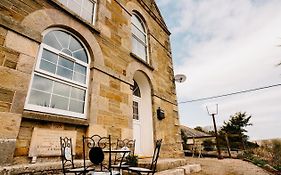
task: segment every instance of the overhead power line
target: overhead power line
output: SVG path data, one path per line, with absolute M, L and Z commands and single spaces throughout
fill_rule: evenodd
M 179 102 L 179 104 L 188 103 L 200 101 L 203 101 L 213 99 L 229 96 L 239 94 L 246 93 L 250 92 L 257 91 L 270 88 L 278 86 L 281 86 L 281 82 L 280 84 L 276 84 L 262 87 L 256 88 L 245 90 L 234 92 L 226 94 L 213 96 L 206 97 L 190 100 L 185 101 L 181 102 Z

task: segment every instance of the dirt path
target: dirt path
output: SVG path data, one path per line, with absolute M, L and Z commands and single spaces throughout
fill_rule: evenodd
M 251 163 L 236 159 L 225 159 L 219 160 L 215 158 L 186 158 L 191 161 L 189 162 L 192 163 L 197 163 L 201 164 L 202 170 L 201 172 L 197 173 L 192 173 L 192 175 L 271 175 L 271 173 L 269 173 L 261 168 L 256 166 L 252 164 Z

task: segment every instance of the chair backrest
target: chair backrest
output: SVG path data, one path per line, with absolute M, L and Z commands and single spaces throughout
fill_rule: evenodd
M 117 149 L 127 148 L 131 151 L 130 154 L 134 155 L 135 147 L 135 140 L 130 139 L 126 139 L 122 140 L 121 139 L 117 139 L 117 143 L 116 148 Z
M 130 153 L 126 153 L 124 156 L 123 153 L 119 154 L 121 153 L 116 153 L 114 159 L 114 163 L 112 164 L 117 164 L 121 162 L 123 162 L 123 158 L 128 157 L 126 156 L 130 155 L 134 156 L 135 146 L 135 140 L 127 139 L 121 140 L 123 139 L 117 139 L 116 147 L 117 151 L 119 149 L 129 149 L 130 151 Z
M 162 139 L 160 139 L 156 141 L 155 147 L 153 155 L 151 164 L 150 168 L 153 172 L 153 174 L 155 173 L 158 159 L 159 155 L 162 142 Z
M 60 137 L 61 154 L 62 168 L 64 175 L 66 171 L 66 168 L 71 167 L 69 168 L 74 168 L 73 155 L 72 142 L 71 138 L 65 137 Z
M 108 137 L 103 137 L 98 135 L 94 135 L 90 137 L 83 136 L 83 151 L 84 167 L 86 167 L 86 162 L 87 156 L 93 164 L 93 166 L 97 166 L 96 167 L 100 166 L 100 171 L 110 171 L 111 165 L 111 138 L 110 134 Z M 109 154 L 104 154 L 105 149 Z M 103 160 L 106 158 L 108 158 L 107 162 Z M 106 167 L 106 163 L 108 164 Z

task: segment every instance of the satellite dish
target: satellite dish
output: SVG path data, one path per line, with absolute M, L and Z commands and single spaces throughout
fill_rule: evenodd
M 175 78 L 174 78 L 176 82 L 182 83 L 183 82 L 186 80 L 186 76 L 183 74 L 179 74 L 175 75 Z

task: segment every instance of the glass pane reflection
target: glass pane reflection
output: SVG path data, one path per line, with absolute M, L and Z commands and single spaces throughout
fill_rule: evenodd
M 80 51 L 73 52 L 73 56 L 78 59 L 86 63 L 87 63 L 87 55 L 84 49 L 82 50 L 78 50 Z
M 58 56 L 56 56 L 58 55 L 54 53 L 45 49 L 43 49 L 42 57 L 46 60 L 47 60 L 55 64 L 57 63 Z
M 51 106 L 49 107 L 54 108 L 65 110 L 69 109 L 68 108 L 68 103 L 69 99 L 67 98 L 55 95 L 52 95 Z
M 54 35 L 53 32 L 50 32 L 46 35 L 45 36 L 43 40 L 43 44 L 44 43 L 56 49 L 61 50 L 62 48 L 62 47 Z
M 73 80 L 84 84 L 86 83 L 86 79 L 85 75 L 83 75 L 79 73 L 74 72 Z
M 56 65 L 47 61 L 46 62 L 43 58 L 40 63 L 40 69 L 47 71 L 51 73 L 55 74 L 56 70 Z
M 45 107 L 49 107 L 49 103 L 51 94 L 49 93 L 44 92 L 35 90 L 31 90 L 29 99 L 28 103 L 31 104 L 32 104 Z
M 35 89 L 47 92 L 51 92 L 52 91 L 52 87 L 53 83 L 52 81 L 46 78 L 40 77 L 42 76 L 34 75 L 32 86 L 32 89 Z
M 75 64 L 75 70 L 73 70 L 84 75 L 86 75 L 86 67 L 83 66 L 78 64 Z
M 70 103 L 69 110 L 74 112 L 83 113 L 84 113 L 84 102 L 73 100 L 71 100 Z
M 66 68 L 59 66 L 57 68 L 57 75 L 59 75 L 63 77 L 67 78 L 71 80 L 73 75 L 73 71 L 70 70 Z
M 54 86 L 53 93 L 59 95 L 66 97 L 69 97 L 70 95 L 70 91 L 71 87 L 69 86 L 58 82 L 54 82 Z
M 69 69 L 73 70 L 74 64 L 75 63 L 62 57 L 60 57 L 59 60 L 58 64 Z
M 83 90 L 76 88 L 73 87 L 72 90 L 71 94 L 71 98 L 78 99 L 84 101 L 85 101 L 85 90 Z

